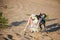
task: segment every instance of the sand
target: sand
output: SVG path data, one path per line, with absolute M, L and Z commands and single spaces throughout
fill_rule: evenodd
M 60 38 L 60 29 L 59 31 L 60 27 L 60 0 L 0 0 L 0 11 L 4 12 L 3 13 L 3 17 L 4 15 L 8 20 L 9 21 L 9 25 L 11 25 L 10 28 L 9 28 L 2 30 L 1 34 L 3 34 L 4 37 L 2 37 L 2 40 L 12 40 L 10 39 L 14 40 L 60 40 L 59 36 Z M 27 35 L 23 35 L 22 30 L 23 32 L 23 30 L 26 25 L 26 21 L 28 18 L 29 17 L 28 14 L 30 15 L 31 14 L 39 14 L 40 13 L 46 13 L 48 15 L 49 19 L 49 21 L 47 21 L 46 26 L 48 33 L 44 32 L 42 34 L 41 32 L 37 33 L 30 33 L 28 30 Z M 1 36 L 2 36 L 3 35 L 1 35 Z M 10 37 L 11 37 L 12 38 L 10 38 Z

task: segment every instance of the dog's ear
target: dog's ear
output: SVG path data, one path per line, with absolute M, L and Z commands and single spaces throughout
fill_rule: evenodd
M 36 15 L 36 16 L 39 21 L 39 15 Z

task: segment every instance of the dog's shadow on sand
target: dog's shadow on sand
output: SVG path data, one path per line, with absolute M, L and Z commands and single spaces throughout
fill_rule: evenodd
M 45 21 L 49 22 L 47 21 L 53 21 L 59 19 L 57 18 L 52 18 Z
M 22 25 L 27 22 L 25 21 L 27 20 L 21 20 L 23 21 L 18 22 L 20 21 L 13 22 L 12 21 L 11 26 L 17 26 Z
M 56 23 L 46 26 L 47 29 L 46 32 L 52 32 L 56 31 L 60 29 L 60 24 Z
M 46 32 L 52 32 L 56 31 L 60 29 L 60 24 L 56 23 L 52 23 L 54 24 L 47 25 L 46 28 L 47 28 Z M 59 18 L 51 18 L 53 19 L 48 19 L 47 22 L 57 20 Z

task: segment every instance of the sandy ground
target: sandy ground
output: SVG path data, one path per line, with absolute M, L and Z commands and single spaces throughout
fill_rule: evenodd
M 1 39 L 0 40 L 60 40 L 60 29 L 59 31 L 60 27 L 60 20 L 59 22 L 60 18 L 60 14 L 59 16 L 60 12 L 60 0 L 0 0 L 0 11 L 2 11 L 3 12 L 5 17 L 9 20 L 9 25 L 12 25 L 10 26 L 11 28 L 6 29 L 2 31 L 0 29 L 0 33 L 1 37 L 0 35 Z M 24 32 L 22 32 L 24 28 L 26 25 L 26 20 L 27 20 L 29 16 L 26 14 L 34 14 L 32 13 L 37 14 L 39 14 L 41 12 L 42 13 L 46 13 L 49 17 L 49 19 L 46 24 L 46 28 L 48 29 L 46 29 L 48 33 L 45 32 L 41 33 L 42 32 L 36 33 L 31 33 L 28 31 L 26 35 L 23 35 Z

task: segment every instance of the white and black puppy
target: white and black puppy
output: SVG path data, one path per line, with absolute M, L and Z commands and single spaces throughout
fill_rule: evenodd
M 33 14 L 29 17 L 31 17 L 30 21 L 31 19 L 30 23 L 31 21 L 31 23 L 29 27 L 32 33 L 33 32 L 39 32 L 39 20 L 37 16 L 38 15 Z

